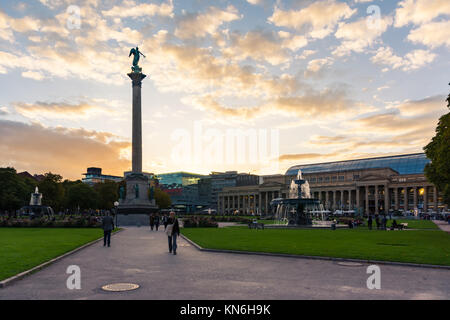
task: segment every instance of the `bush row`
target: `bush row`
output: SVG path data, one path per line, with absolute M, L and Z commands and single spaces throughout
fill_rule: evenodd
M 45 217 L 40 218 L 31 219 L 27 218 L 0 218 L 0 227 L 38 227 L 61 228 L 81 228 L 79 227 L 87 228 L 91 227 L 96 228 L 101 226 L 101 222 L 99 222 L 96 218 L 92 217 L 80 217 L 73 219 L 57 220 Z
M 193 216 L 195 217 L 184 218 L 183 220 L 183 224 L 185 228 L 204 227 L 213 227 L 217 228 L 218 227 L 218 223 L 211 218 L 209 217 L 199 217 Z

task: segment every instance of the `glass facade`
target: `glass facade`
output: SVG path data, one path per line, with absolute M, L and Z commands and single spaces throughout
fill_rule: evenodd
M 197 184 L 198 180 L 205 177 L 205 175 L 196 174 L 192 173 L 184 172 L 175 172 L 173 173 L 158 174 L 157 177 L 159 181 L 159 184 L 168 188 L 179 188 L 190 185 Z
M 286 175 L 296 175 L 299 169 L 304 173 L 310 173 L 333 172 L 370 169 L 379 168 L 390 168 L 396 171 L 400 174 L 423 174 L 425 166 L 430 161 L 423 152 L 418 154 L 414 154 L 365 159 L 340 161 L 334 162 L 313 164 L 299 165 L 292 167 L 287 170 Z

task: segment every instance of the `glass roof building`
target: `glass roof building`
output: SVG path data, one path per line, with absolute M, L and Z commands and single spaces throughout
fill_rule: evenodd
M 391 168 L 401 175 L 410 174 L 423 174 L 426 164 L 430 162 L 424 153 L 419 153 L 417 154 L 412 154 L 391 156 L 374 158 L 340 161 L 324 163 L 310 164 L 293 166 L 287 170 L 286 175 L 297 175 L 299 168 L 304 174 L 313 173 L 338 172 L 383 168 Z

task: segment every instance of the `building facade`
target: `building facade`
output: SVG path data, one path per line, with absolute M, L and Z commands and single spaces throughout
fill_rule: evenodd
M 244 173 L 239 173 L 236 171 L 228 171 L 226 172 L 212 172 L 207 178 L 203 179 L 199 182 L 200 190 L 202 195 L 206 200 L 209 204 L 209 207 L 213 209 L 218 210 L 219 199 L 219 195 L 224 189 L 232 187 L 239 187 L 252 186 L 253 188 L 258 185 L 259 177 L 255 175 Z
M 303 176 L 309 183 L 312 197 L 320 200 L 324 208 L 330 210 L 355 210 L 362 213 L 378 214 L 396 210 L 404 211 L 417 210 L 423 212 L 448 210 L 447 206 L 442 203 L 442 196 L 433 184 L 428 182 L 424 174 L 425 165 L 431 161 L 422 153 L 387 157 L 342 161 L 295 166 L 288 169 L 285 175 L 264 176 L 262 183 L 255 187 L 240 187 L 225 188 L 219 195 L 218 203 L 219 213 L 229 214 L 238 212 L 242 214 L 252 213 L 261 214 L 271 214 L 270 201 L 277 198 L 288 198 L 290 182 L 296 177 L 298 170 L 302 171 Z
M 123 180 L 123 177 L 118 176 L 108 175 L 102 174 L 102 168 L 92 167 L 88 168 L 87 167 L 87 172 L 83 174 L 86 177 L 82 178 L 82 182 L 91 185 L 91 186 L 98 183 L 103 183 L 107 181 L 119 182 Z

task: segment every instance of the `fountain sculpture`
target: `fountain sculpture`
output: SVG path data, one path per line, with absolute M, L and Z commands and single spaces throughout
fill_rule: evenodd
M 292 180 L 289 192 L 289 198 L 286 199 L 280 198 L 272 200 L 270 204 L 276 208 L 276 215 L 275 220 L 286 223 L 289 226 L 297 226 L 312 225 L 312 220 L 313 212 L 317 212 L 321 207 L 319 200 L 311 198 L 311 195 L 308 181 L 303 180 L 301 170 L 299 170 L 296 179 Z

